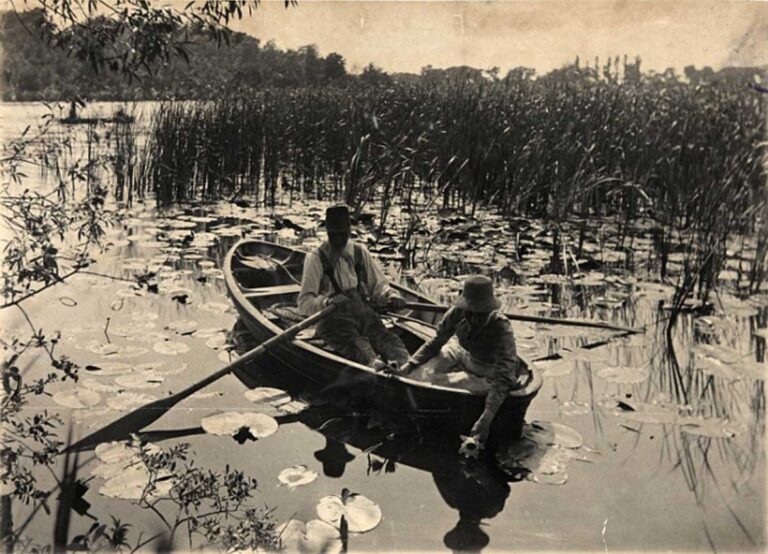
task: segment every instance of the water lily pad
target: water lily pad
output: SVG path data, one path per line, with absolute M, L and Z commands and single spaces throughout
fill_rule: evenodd
M 280 483 L 289 487 L 289 488 L 293 488 L 311 483 L 317 479 L 318 473 L 310 469 L 305 465 L 295 465 L 281 471 L 278 477 Z
M 165 496 L 169 493 L 175 483 L 172 475 L 166 472 L 162 475 L 158 475 L 152 487 L 149 487 L 151 476 L 151 472 L 142 464 L 128 466 L 120 473 L 105 482 L 99 490 L 100 494 L 107 497 L 128 500 L 139 500 L 143 497 L 154 498 Z
M 733 349 L 719 345 L 697 344 L 692 348 L 694 355 L 713 358 L 721 362 L 728 364 L 736 362 L 740 360 L 742 356 L 739 352 Z
M 80 388 L 57 392 L 53 396 L 53 401 L 62 406 L 74 409 L 80 409 L 92 407 L 100 403 L 101 399 L 101 395 L 97 392 L 86 388 Z
M 153 443 L 148 443 L 141 445 L 132 441 L 112 441 L 97 445 L 94 452 L 98 459 L 107 464 L 117 464 L 140 458 L 140 451 L 143 449 L 146 453 L 153 454 L 161 453 L 162 449 L 157 445 Z
M 211 338 L 215 336 L 223 334 L 226 336 L 226 331 L 220 327 L 208 327 L 206 328 L 197 329 L 194 333 L 194 336 L 198 338 Z
M 231 345 L 228 341 L 228 336 L 224 333 L 220 333 L 210 337 L 206 342 L 206 346 L 215 350 L 221 349 Z
M 564 376 L 572 373 L 574 369 L 574 365 L 572 360 L 563 358 L 556 358 L 558 359 L 544 360 L 532 362 L 532 366 L 541 372 L 542 376 L 552 378 Z
M 84 347 L 89 351 L 95 354 L 103 356 L 107 356 L 116 354 L 120 351 L 120 347 L 113 343 L 105 343 L 98 340 L 92 340 Z
M 249 412 L 226 412 L 204 417 L 201 421 L 201 426 L 207 433 L 222 436 L 235 436 L 244 429 L 251 436 L 247 438 L 259 439 L 265 438 L 275 433 L 278 428 L 278 424 L 275 419 L 265 414 Z
M 136 321 L 121 325 L 110 326 L 108 329 L 108 334 L 120 337 L 129 337 L 142 334 L 155 328 L 156 324 L 151 321 L 139 322 Z
M 729 365 L 715 358 L 704 355 L 696 355 L 694 363 L 696 369 L 700 370 L 705 374 L 728 380 L 737 380 L 743 377 Z
M 529 440 L 544 444 L 561 446 L 565 448 L 576 449 L 583 445 L 583 440 L 580 434 L 575 430 L 567 426 L 557 423 L 551 422 L 533 421 L 530 425 L 525 425 L 523 431 L 523 436 Z
M 615 415 L 625 420 L 641 423 L 660 424 L 672 424 L 678 421 L 678 412 L 676 407 L 666 404 L 644 402 L 627 399 L 622 400 L 608 399 L 600 402 L 600 405 L 608 409 Z
M 103 424 L 103 420 L 108 420 L 117 413 L 116 411 L 108 407 L 96 408 L 92 408 L 77 409 L 72 412 L 72 417 L 75 422 L 80 423 L 94 419 L 98 420 L 88 427 L 99 424 Z
M 233 350 L 223 350 L 217 356 L 218 360 L 222 362 L 227 364 L 232 362 L 241 356 Z
M 342 550 L 342 543 L 338 529 L 321 520 L 312 520 L 306 523 L 295 519 L 280 525 L 276 529 L 276 533 L 279 537 L 282 550 L 286 552 L 298 552 L 308 554 L 340 554 Z
M 552 474 L 546 474 L 535 472 L 533 472 L 528 475 L 527 479 L 536 483 L 540 484 L 560 486 L 565 484 L 569 478 L 566 472 L 560 472 Z
M 96 379 L 90 378 L 86 378 L 81 381 L 82 386 L 90 390 L 98 392 L 105 392 L 109 393 L 118 392 L 121 390 L 119 386 L 112 384 L 105 383 Z
M 597 371 L 597 376 L 609 382 L 621 384 L 635 384 L 643 382 L 649 378 L 649 372 L 641 368 L 621 366 L 617 367 L 609 367 L 603 368 Z
M 589 349 L 583 348 L 579 348 L 572 351 L 569 356 L 574 359 L 582 361 L 593 362 L 600 362 L 606 360 L 609 353 L 605 348 L 598 347 Z
M 107 399 L 107 406 L 116 410 L 133 410 L 156 400 L 156 397 L 140 393 L 125 392 L 119 394 L 114 397 Z
M 153 350 L 158 353 L 169 356 L 187 353 L 189 350 L 189 346 L 183 342 L 167 340 L 157 342 L 153 346 Z
M 133 288 L 124 288 L 122 289 L 118 289 L 115 293 L 118 297 L 123 298 L 130 298 L 144 296 L 147 294 L 143 289 Z
M 382 513 L 380 507 L 365 496 L 352 493 L 347 498 L 345 503 L 340 496 L 327 496 L 322 498 L 317 505 L 316 510 L 319 519 L 328 523 L 338 528 L 343 515 L 348 525 L 348 531 L 356 533 L 364 533 L 372 530 L 379 524 L 382 518 Z
M 116 377 L 115 382 L 122 387 L 126 388 L 141 389 L 157 388 L 157 387 L 161 386 L 165 379 L 164 377 L 152 372 L 143 372 Z
M 694 435 L 715 438 L 732 438 L 745 433 L 747 429 L 745 425 L 725 419 L 715 418 L 691 417 L 682 417 L 677 421 L 680 426 L 683 433 Z
M 232 310 L 230 304 L 215 302 L 208 302 L 198 306 L 199 309 L 210 312 L 222 314 Z
M 560 413 L 564 416 L 574 416 L 583 415 L 591 412 L 592 410 L 589 404 L 580 402 L 572 401 L 565 401 L 560 404 Z
M 140 347 L 128 345 L 124 346 L 121 346 L 116 354 L 110 356 L 111 358 L 124 359 L 128 359 L 141 356 L 148 352 L 147 348 Z
M 101 376 L 108 376 L 119 375 L 131 372 L 133 368 L 130 364 L 119 362 L 100 362 L 95 364 L 90 364 L 84 367 L 85 370 Z
M 148 322 L 155 321 L 160 318 L 158 313 L 146 311 L 141 312 L 133 312 L 130 316 L 133 321 L 142 322 Z
M 263 403 L 275 406 L 279 406 L 287 403 L 291 401 L 291 396 L 286 392 L 280 389 L 268 387 L 258 387 L 244 392 L 244 396 L 250 401 L 256 403 Z
M 187 335 L 191 334 L 195 332 L 198 326 L 197 322 L 193 320 L 179 320 L 169 323 L 166 328 L 180 335 Z

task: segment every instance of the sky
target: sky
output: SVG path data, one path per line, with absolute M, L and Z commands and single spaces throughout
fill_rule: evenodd
M 316 44 L 322 56 L 335 51 L 347 59 L 347 69 L 357 73 L 370 62 L 390 72 L 419 72 L 423 66 L 430 65 L 437 68 L 464 65 L 486 69 L 497 66 L 504 72 L 515 66 L 533 67 L 541 73 L 571 62 L 578 56 L 592 64 L 598 55 L 602 65 L 608 56 L 641 55 L 643 70 L 664 71 L 668 66 L 680 70 L 687 65 L 720 67 L 768 64 L 768 0 L 698 0 L 548 1 L 516 0 L 476 1 L 327 1 L 299 0 L 299 6 L 286 8 L 281 0 L 265 0 L 253 15 L 237 23 L 234 28 L 259 38 L 263 43 L 273 39 L 278 47 L 294 49 L 307 44 Z

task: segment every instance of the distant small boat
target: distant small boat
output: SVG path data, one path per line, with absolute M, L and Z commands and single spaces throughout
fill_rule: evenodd
M 310 381 L 313 385 L 339 391 L 344 396 L 355 397 L 399 413 L 408 413 L 421 418 L 437 418 L 447 423 L 451 421 L 458 434 L 467 434 L 485 406 L 485 394 L 454 387 L 436 385 L 407 377 L 390 376 L 348 359 L 333 351 L 318 337 L 300 334 L 296 340 L 275 345 L 269 353 L 298 378 Z M 295 311 L 295 305 L 299 292 L 305 252 L 269 242 L 246 239 L 236 243 L 226 256 L 224 270 L 226 286 L 243 322 L 259 343 L 274 336 L 292 323 L 280 316 L 281 308 Z M 512 393 L 503 404 L 493 423 L 491 434 L 500 440 L 519 438 L 527 408 L 542 386 L 542 375 L 532 368 L 534 377 L 526 388 Z M 388 318 L 391 322 L 391 330 L 399 335 L 408 349 L 413 352 L 435 333 L 435 324 L 440 315 L 432 311 L 404 311 Z M 393 285 L 408 302 L 435 303 L 419 292 L 397 285 Z
M 126 114 L 116 114 L 115 116 L 107 118 L 96 118 L 72 117 L 60 118 L 59 122 L 66 125 L 83 124 L 97 124 L 120 123 L 132 123 L 136 120 L 134 116 Z

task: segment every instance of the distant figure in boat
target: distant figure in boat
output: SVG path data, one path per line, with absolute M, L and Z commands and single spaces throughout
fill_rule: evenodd
M 526 364 L 517 356 L 514 336 L 510 321 L 499 311 L 500 304 L 494 293 L 492 281 L 486 276 L 472 276 L 464 282 L 463 292 L 455 304 L 444 316 L 433 339 L 425 343 L 396 373 L 400 375 L 407 375 L 421 365 L 422 379 L 433 381 L 445 374 L 462 371 L 484 379 L 490 386 L 483 411 L 460 447 L 460 454 L 476 457 L 486 443 L 494 417 L 511 391 L 524 388 L 533 376 Z
M 317 324 L 317 334 L 330 346 L 347 358 L 378 369 L 388 366 L 395 372 L 407 361 L 409 354 L 399 337 L 386 329 L 378 314 L 372 309 L 371 305 L 385 306 L 390 309 L 402 309 L 407 303 L 390 285 L 382 270 L 363 245 L 350 240 L 351 228 L 349 208 L 344 204 L 327 208 L 325 222 L 328 239 L 305 258 L 301 288 L 298 303 L 300 310 L 306 317 L 332 304 L 337 306 L 337 310 Z

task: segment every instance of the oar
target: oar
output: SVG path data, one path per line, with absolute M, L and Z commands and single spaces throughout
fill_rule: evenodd
M 207 377 L 175 394 L 147 404 L 128 414 L 68 447 L 65 451 L 75 451 L 88 449 L 108 440 L 113 440 L 117 437 L 123 437 L 144 428 L 157 420 L 169 409 L 179 402 L 266 352 L 271 347 L 279 343 L 291 340 L 302 330 L 314 324 L 331 313 L 337 306 L 331 305 L 306 319 L 286 329 Z
M 601 329 L 622 332 L 630 334 L 636 334 L 643 333 L 645 329 L 630 328 L 612 325 L 607 323 L 581 320 L 554 318 L 533 316 L 517 314 L 503 314 L 510 320 L 533 322 L 546 324 L 572 326 L 577 326 Z M 448 310 L 447 306 L 425 303 L 407 303 L 403 309 L 408 309 L 416 311 L 420 311 L 442 313 Z

